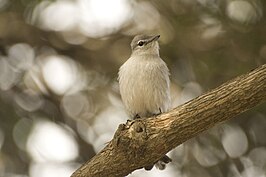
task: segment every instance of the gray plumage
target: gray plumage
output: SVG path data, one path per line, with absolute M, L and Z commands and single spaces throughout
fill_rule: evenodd
M 142 35 L 138 35 L 134 37 L 131 43 L 132 54 L 128 60 L 120 67 L 118 77 L 121 96 L 126 109 L 128 113 L 132 119 L 137 118 L 149 117 L 160 113 L 165 112 L 169 109 L 170 105 L 170 88 L 169 71 L 165 62 L 160 58 L 159 53 L 159 47 L 158 40 L 160 36 L 158 35 L 152 36 Z M 160 160 L 156 164 L 159 169 L 165 169 L 165 163 L 169 163 L 171 160 L 169 157 L 165 156 Z M 144 169 L 150 169 L 154 166 L 152 165 Z
M 133 38 L 131 43 L 132 53 L 129 59 L 120 67 L 119 72 L 119 77 L 118 77 L 120 89 L 121 96 L 127 111 L 132 119 L 137 115 L 143 117 L 147 117 L 164 112 L 168 110 L 170 105 L 170 90 L 169 71 L 164 61 L 160 58 L 159 53 L 159 46 L 157 41 L 160 35 L 154 36 L 139 35 Z M 143 43 L 143 46 L 137 45 Z

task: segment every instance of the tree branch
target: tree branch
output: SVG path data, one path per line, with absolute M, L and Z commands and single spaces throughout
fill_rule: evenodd
M 104 149 L 89 161 L 84 164 L 72 174 L 72 177 L 91 177 L 114 176 L 125 176 L 135 170 L 151 164 L 159 159 L 166 153 L 187 140 L 223 121 L 228 120 L 266 100 L 266 65 L 264 65 L 247 74 L 238 77 L 201 96 L 198 97 L 166 113 L 160 115 L 155 118 L 154 117 L 129 121 L 125 124 L 120 124 L 113 138 Z

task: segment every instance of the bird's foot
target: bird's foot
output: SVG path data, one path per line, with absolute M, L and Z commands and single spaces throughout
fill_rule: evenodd
M 152 169 L 154 165 L 155 166 L 160 170 L 164 170 L 166 168 L 166 164 L 170 163 L 171 161 L 172 163 L 172 159 L 170 158 L 166 155 L 164 155 L 161 159 L 156 162 L 154 163 L 156 164 L 149 165 L 144 167 L 144 169 L 148 171 Z
M 161 114 L 162 114 L 161 108 L 159 108 L 159 113 L 153 114 L 155 117 Z
M 145 166 L 144 169 L 148 171 L 150 171 L 152 169 L 154 165 L 147 165 L 149 166 Z
M 136 114 L 133 118 L 133 119 L 137 119 L 142 118 L 138 115 L 140 114 Z
M 164 155 L 159 161 L 155 163 L 155 166 L 160 170 L 164 170 L 166 168 L 166 164 L 170 163 L 171 161 L 172 163 L 172 159 L 170 158 L 166 155 Z

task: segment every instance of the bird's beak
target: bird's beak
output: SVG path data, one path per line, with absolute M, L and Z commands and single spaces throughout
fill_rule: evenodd
M 152 41 L 157 41 L 159 39 L 160 35 L 154 35 L 156 36 L 152 36 L 149 40 L 148 38 L 147 43 L 154 42 Z

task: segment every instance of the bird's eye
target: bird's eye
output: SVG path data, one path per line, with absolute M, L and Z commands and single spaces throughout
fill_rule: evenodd
M 144 44 L 144 42 L 143 41 L 139 41 L 138 44 L 138 46 L 143 46 Z

